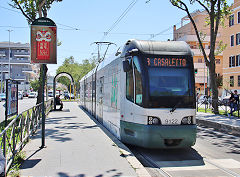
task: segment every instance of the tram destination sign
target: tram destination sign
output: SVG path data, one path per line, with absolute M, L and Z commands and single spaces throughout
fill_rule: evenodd
M 160 57 L 152 58 L 148 57 L 147 59 L 146 57 L 147 65 L 150 67 L 187 67 L 188 65 L 188 63 L 186 59 L 185 58 L 175 57 Z
M 43 17 L 35 20 L 31 25 L 31 63 L 48 64 L 57 64 L 57 37 L 57 29 L 56 25 L 52 20 L 48 18 Z

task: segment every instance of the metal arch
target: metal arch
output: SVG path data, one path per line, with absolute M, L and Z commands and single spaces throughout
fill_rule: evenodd
M 74 80 L 72 76 L 70 76 L 72 75 L 66 72 L 60 72 L 62 73 L 58 73 L 54 78 L 54 82 L 59 78 L 63 76 L 67 77 L 71 82 L 71 86 L 72 85 L 74 84 Z
M 63 77 L 63 76 L 68 78 L 71 82 L 71 85 L 74 85 L 74 80 L 71 74 L 70 74 L 66 72 L 61 72 L 59 73 L 54 77 L 53 88 L 54 104 L 54 110 L 56 110 L 56 104 L 55 100 L 56 92 L 56 82 L 58 78 Z M 74 90 L 74 87 L 73 88 Z

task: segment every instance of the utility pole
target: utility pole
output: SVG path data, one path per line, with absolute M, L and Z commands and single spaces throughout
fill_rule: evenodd
M 9 69 L 8 67 L 9 71 L 9 80 L 11 77 L 10 71 L 11 73 L 10 64 L 10 33 L 14 30 L 9 30 L 11 29 L 7 30 L 9 33 L 9 51 L 8 55 L 9 63 L 8 65 Z
M 92 93 L 95 93 L 93 94 L 92 95 L 92 101 L 94 97 L 95 100 L 95 106 L 94 115 L 96 118 L 96 86 L 97 74 L 97 70 L 99 65 L 105 58 L 107 52 L 110 45 L 115 44 L 113 45 L 118 46 L 114 43 L 110 42 L 94 42 L 98 47 L 98 61 L 95 71 L 95 75 L 94 73 L 95 77 L 94 79 L 95 81 L 94 88 L 92 88 Z M 107 45 L 107 47 L 105 51 L 104 55 L 101 59 L 100 54 L 100 46 L 102 45 Z M 93 101 L 92 103 L 92 109 L 93 107 Z

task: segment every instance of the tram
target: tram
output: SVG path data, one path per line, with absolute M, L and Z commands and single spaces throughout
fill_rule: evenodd
M 147 148 L 184 148 L 194 146 L 196 139 L 196 121 L 195 88 L 195 82 L 192 51 L 189 46 L 183 41 L 165 41 L 167 42 L 138 40 L 133 39 L 126 42 L 121 54 L 107 58 L 80 80 L 80 105 L 90 113 L 114 135 L 120 140 L 125 143 Z

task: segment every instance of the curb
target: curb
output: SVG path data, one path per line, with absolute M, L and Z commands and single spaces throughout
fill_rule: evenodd
M 113 142 L 119 149 L 120 153 L 124 156 L 133 169 L 135 170 L 138 177 L 151 177 L 151 176 L 145 168 L 138 160 L 130 150 L 128 147 L 127 147 L 119 140 L 114 136 L 113 137 L 112 133 L 101 124 L 95 118 L 79 105 L 79 108 L 83 110 L 90 118 L 92 120 L 99 126 L 102 130 Z
M 238 136 L 240 136 L 240 128 L 239 126 L 235 126 L 227 124 L 217 122 L 203 119 L 201 118 L 196 118 L 196 121 L 198 125 L 202 125 L 208 127 L 213 128 L 221 132 L 232 134 Z

